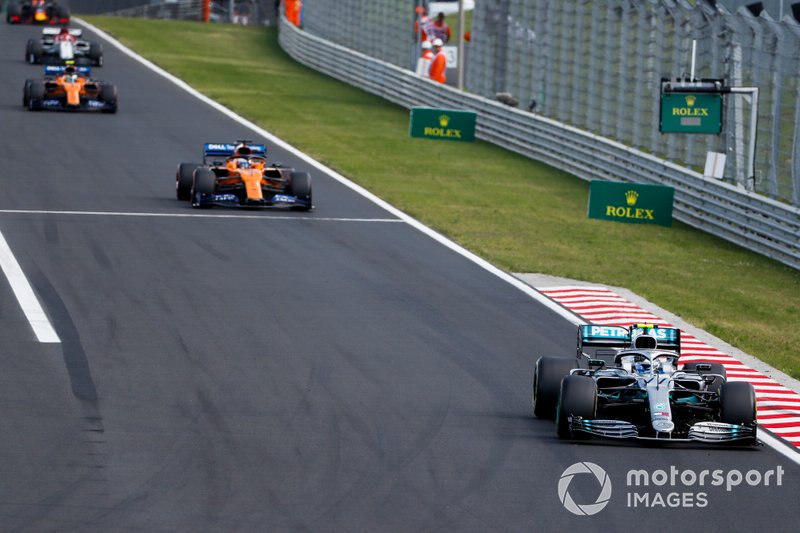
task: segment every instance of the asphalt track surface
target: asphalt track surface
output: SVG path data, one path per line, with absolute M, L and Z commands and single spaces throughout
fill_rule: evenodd
M 579 444 L 557 440 L 551 422 L 534 419 L 530 407 L 531 369 L 538 354 L 574 354 L 575 327 L 552 310 L 320 172 L 313 172 L 316 209 L 310 213 L 205 210 L 199 213 L 174 198 L 174 169 L 179 161 L 197 159 L 202 143 L 259 137 L 106 44 L 106 65 L 93 73 L 118 85 L 121 111 L 116 115 L 27 112 L 21 105 L 23 80 L 41 75 L 41 69 L 23 63 L 24 43 L 38 28 L 0 27 L 0 161 L 0 230 L 32 286 L 62 342 L 38 343 L 7 280 L 0 278 L 0 529 L 14 531 L 415 531 L 696 530 L 791 530 L 797 525 L 800 467 L 773 449 L 622 445 L 598 440 Z M 593 462 L 607 471 L 613 488 L 607 507 L 593 516 L 573 516 L 560 502 L 557 488 L 564 469 L 577 462 Z M 627 487 L 628 470 L 764 472 L 782 470 L 781 486 L 726 486 Z M 601 485 L 590 475 L 577 475 L 566 488 L 576 504 L 595 504 Z M 629 507 L 630 493 L 679 493 L 683 506 Z M 270 158 L 304 170 L 298 157 L 273 149 Z

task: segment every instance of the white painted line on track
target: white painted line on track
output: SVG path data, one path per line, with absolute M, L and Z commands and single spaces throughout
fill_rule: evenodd
M 92 211 L 45 210 L 0 209 L 0 214 L 24 214 L 57 215 L 98 216 L 174 218 L 215 218 L 238 219 L 281 220 L 299 220 L 345 222 L 393 223 L 405 223 L 399 219 L 367 218 L 347 218 L 325 217 L 295 216 L 255 215 L 216 213 L 166 213 L 144 212 L 114 212 Z
M 783 441 L 775 437 L 771 434 L 759 427 L 758 435 L 758 439 L 762 441 L 765 445 L 775 450 L 796 464 L 800 465 L 800 455 L 796 448 L 795 448 Z
M 102 30 L 79 18 L 74 18 L 75 21 L 94 32 L 124 54 L 161 76 L 167 79 L 193 96 L 274 144 L 287 151 L 405 222 L 452 251 L 459 254 L 523 292 L 556 314 L 576 325 L 582 322 L 577 316 L 560 306 L 511 274 L 500 269 L 408 215 L 347 178 L 331 169 L 250 121 L 238 115 L 226 107 L 204 95 L 180 79 L 139 55 Z
M 0 266 L 5 274 L 14 293 L 39 342 L 44 343 L 61 343 L 60 339 L 51 324 L 19 264 L 13 254 L 1 231 L 0 233 Z

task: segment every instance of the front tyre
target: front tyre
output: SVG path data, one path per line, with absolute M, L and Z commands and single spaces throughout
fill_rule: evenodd
M 294 207 L 294 209 L 301 210 L 309 210 L 313 206 L 312 201 L 312 186 L 310 174 L 306 172 L 292 172 L 291 174 L 290 193 L 304 203 L 306 205 L 299 205 Z
M 756 399 L 754 387 L 750 382 L 727 382 L 721 385 L 719 393 L 720 397 L 720 419 L 722 423 L 751 426 L 756 431 Z M 736 441 L 741 444 L 757 444 L 757 439 L 755 435 L 751 440 Z
M 100 93 L 99 95 L 102 102 L 104 102 L 105 106 L 101 111 L 105 113 L 116 113 L 118 109 L 118 96 L 116 86 L 113 84 L 103 84 L 100 89 Z
M 212 170 L 204 167 L 200 167 L 195 170 L 193 174 L 193 181 L 191 193 L 192 207 L 202 207 L 206 206 L 210 207 L 211 203 L 207 201 L 209 197 L 214 195 L 216 191 L 216 176 Z
M 573 373 L 562 380 L 556 418 L 556 428 L 558 436 L 563 439 L 574 438 L 587 439 L 589 435 L 581 432 L 573 432 L 570 423 L 570 417 L 575 416 L 590 420 L 596 418 L 597 404 L 597 386 L 593 378 Z
M 550 356 L 542 356 L 536 362 L 533 376 L 532 391 L 532 405 L 535 416 L 539 418 L 552 419 L 556 418 L 556 412 L 562 379 L 575 367 L 573 359 Z
M 183 162 L 179 164 L 176 173 L 176 195 L 178 200 L 187 201 L 191 199 L 192 195 L 193 178 L 194 172 L 197 169 L 201 166 L 200 164 Z

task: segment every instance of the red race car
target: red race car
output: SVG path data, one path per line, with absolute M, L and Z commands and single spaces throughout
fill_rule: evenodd
M 7 22 L 11 24 L 35 24 L 58 25 L 65 25 L 69 23 L 70 17 L 70 13 L 68 8 L 54 1 L 42 0 L 32 0 L 21 2 L 11 2 L 7 7 Z

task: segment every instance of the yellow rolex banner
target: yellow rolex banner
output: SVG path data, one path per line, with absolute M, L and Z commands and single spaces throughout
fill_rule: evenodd
M 411 109 L 410 120 L 410 136 L 421 138 L 458 141 L 473 142 L 475 138 L 475 129 L 477 112 L 416 107 Z
M 672 214 L 674 194 L 674 188 L 669 186 L 603 181 L 591 181 L 590 187 L 588 213 L 589 218 L 608 220 L 631 223 L 656 224 L 669 227 L 672 223 Z

